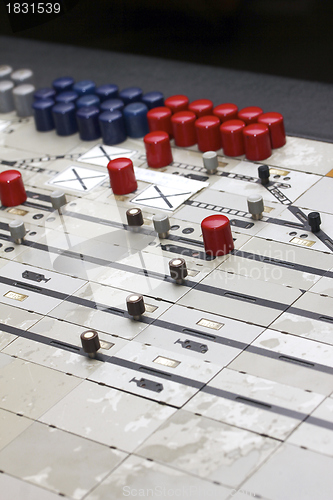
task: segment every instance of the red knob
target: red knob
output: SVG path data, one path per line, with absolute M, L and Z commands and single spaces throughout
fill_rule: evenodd
M 205 249 L 205 252 L 211 255 L 216 256 L 226 255 L 227 254 L 234 249 L 234 245 L 229 219 L 223 215 L 217 214 L 209 216 L 202 221 L 201 226 Z
M 122 195 L 130 193 L 137 189 L 137 183 L 134 171 L 133 164 L 131 160 L 127 158 L 117 158 L 109 162 L 107 166 L 110 180 L 111 187 L 115 195 Z
M 220 120 L 216 116 L 210 115 L 212 116 L 204 116 L 196 120 L 195 125 L 197 136 L 198 147 L 201 152 L 211 151 L 215 151 L 221 148 L 221 135 L 219 130 L 220 124 Z
M 270 112 L 262 114 L 258 117 L 258 123 L 262 123 L 267 125 L 269 129 L 271 144 L 272 148 L 278 148 L 283 146 L 286 142 L 286 137 L 284 125 L 283 117 L 280 113 L 276 112 Z
M 244 142 L 246 158 L 253 161 L 259 161 L 263 160 L 267 158 L 272 154 L 269 131 L 268 126 L 264 124 L 259 123 L 246 126 L 243 131 L 244 138 Z
M 245 123 L 240 120 L 231 120 L 225 122 L 220 126 L 220 130 L 222 139 L 222 145 L 225 155 L 233 157 L 236 156 L 242 156 L 245 152 L 244 145 L 243 130 L 245 127 Z
M 193 112 L 189 111 L 183 111 L 174 114 L 171 119 L 173 129 L 173 133 L 176 145 L 182 147 L 188 147 L 193 145 L 197 142 L 196 135 L 195 126 L 196 116 Z
M 164 101 L 165 106 L 169 108 L 172 112 L 173 114 L 177 112 L 183 111 L 187 111 L 188 109 L 189 100 L 187 96 L 183 95 L 175 95 L 168 98 Z
M 146 151 L 147 162 L 148 166 L 154 168 L 158 168 L 166 166 L 172 163 L 173 159 L 170 144 L 169 135 L 163 131 L 149 132 L 144 138 L 144 142 Z
M 229 103 L 225 103 L 219 105 L 214 108 L 213 113 L 215 115 L 220 119 L 221 123 L 222 123 L 229 120 L 237 119 L 238 113 L 238 108 L 235 104 Z
M 194 101 L 189 104 L 188 109 L 196 114 L 197 118 L 208 115 L 212 115 L 213 113 L 213 103 L 211 100 L 205 99 L 200 99 Z
M 258 118 L 263 112 L 263 111 L 260 107 L 252 106 L 251 107 L 247 107 L 242 109 L 238 112 L 238 119 L 243 120 L 245 123 L 247 125 L 258 122 Z
M 25 202 L 27 198 L 21 174 L 18 170 L 8 170 L 0 173 L 0 197 L 2 205 L 8 207 L 16 206 L 21 204 Z
M 149 128 L 150 132 L 159 131 L 164 131 L 169 134 L 170 137 L 172 137 L 172 128 L 171 119 L 172 113 L 169 107 L 157 107 L 148 111 L 147 115 L 148 123 Z

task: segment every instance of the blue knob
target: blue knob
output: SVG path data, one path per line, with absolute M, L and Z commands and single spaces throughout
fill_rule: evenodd
M 123 89 L 119 94 L 119 98 L 122 99 L 125 104 L 126 105 L 135 102 L 140 102 L 142 98 L 143 93 L 141 88 L 137 87 L 131 87 L 129 88 Z
M 78 130 L 76 118 L 76 109 L 74 103 L 58 103 L 53 106 L 52 112 L 55 126 L 57 134 L 61 136 L 66 136 L 71 135 L 77 132 Z
M 101 111 L 113 111 L 117 110 L 122 111 L 124 107 L 124 104 L 122 100 L 118 99 L 109 99 L 101 103 L 101 106 L 100 107 Z
M 87 107 L 82 107 L 77 110 L 76 114 L 79 133 L 81 140 L 85 141 L 89 141 L 98 139 L 101 135 L 98 118 L 100 113 L 98 108 L 94 106 Z
M 89 80 L 83 80 L 78 82 L 73 85 L 73 90 L 79 94 L 79 96 L 90 94 L 94 94 L 96 89 L 96 86 L 94 82 Z
M 106 84 L 99 86 L 96 90 L 96 95 L 100 98 L 101 102 L 102 102 L 109 99 L 117 98 L 118 96 L 118 86 L 114 84 Z
M 36 90 L 36 92 L 34 94 L 34 98 L 35 100 L 50 99 L 54 99 L 56 94 L 56 92 L 54 89 L 50 88 L 43 88 Z
M 55 89 L 57 93 L 63 92 L 69 90 L 71 90 L 73 85 L 76 81 L 71 77 L 61 77 L 59 78 L 54 80 L 52 83 L 53 88 Z
M 77 101 L 76 102 L 76 107 L 78 108 L 85 107 L 94 106 L 99 108 L 100 104 L 100 100 L 98 96 L 93 94 L 89 94 L 91 95 L 86 95 L 79 97 Z
M 144 103 L 140 102 L 129 104 L 125 107 L 123 112 L 126 126 L 127 135 L 132 138 L 140 138 L 145 136 L 149 131 L 147 116 L 148 108 Z
M 122 113 L 117 110 L 112 112 L 108 111 L 101 113 L 99 117 L 99 122 L 104 145 L 112 145 L 120 143 L 126 140 L 126 132 L 124 119 Z
M 35 101 L 32 105 L 34 112 L 34 117 L 36 130 L 40 132 L 46 132 L 54 129 L 55 127 L 52 113 L 52 109 L 54 105 L 54 100 L 50 99 L 41 99 Z
M 77 100 L 79 96 L 78 96 L 77 92 L 76 92 L 72 90 L 68 90 L 70 91 L 65 91 L 60 93 L 55 97 L 55 101 L 58 103 L 69 103 L 73 102 L 73 103 Z
M 164 97 L 162 93 L 157 91 L 151 91 L 153 92 L 146 93 L 142 98 L 142 102 L 143 102 L 147 105 L 148 109 L 152 109 L 156 107 L 164 106 Z

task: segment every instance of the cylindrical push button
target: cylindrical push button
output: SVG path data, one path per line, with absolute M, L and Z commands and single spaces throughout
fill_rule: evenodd
M 79 96 L 87 95 L 90 94 L 94 94 L 96 89 L 96 86 L 94 82 L 90 80 L 81 80 L 83 81 L 76 82 L 73 86 L 73 90 L 79 94 Z
M 148 166 L 154 168 L 160 168 L 169 165 L 173 160 L 171 149 L 169 136 L 166 132 L 160 131 L 150 132 L 144 137 L 144 141 Z
M 12 221 L 9 224 L 9 228 L 11 236 L 15 243 L 20 244 L 21 244 L 26 234 L 26 230 L 23 222 L 17 219 Z
M 229 120 L 237 119 L 238 109 L 238 108 L 235 104 L 229 103 L 225 103 L 217 106 L 213 109 L 213 114 L 219 118 L 221 122 L 222 123 Z
M 238 119 L 244 121 L 246 125 L 252 124 L 257 122 L 259 117 L 263 112 L 263 110 L 259 107 L 255 106 L 252 106 L 241 109 L 238 113 Z
M 113 84 L 106 84 L 99 86 L 96 90 L 96 94 L 99 98 L 102 103 L 106 100 L 113 99 L 118 97 L 118 92 L 119 90 L 117 85 Z
M 140 317 L 145 311 L 145 306 L 143 296 L 138 294 L 130 294 L 126 299 L 126 301 L 128 313 L 130 315 L 136 320 L 140 319 Z
M 245 123 L 240 120 L 231 120 L 223 123 L 220 127 L 221 136 L 222 140 L 222 145 L 225 155 L 232 157 L 240 156 L 245 153 L 244 144 L 243 134 L 243 130 L 245 127 Z
M 35 87 L 30 84 L 23 84 L 18 86 L 13 89 L 13 94 L 14 102 L 17 114 L 20 117 L 27 117 L 33 115 L 32 102 L 33 104 L 33 96 L 35 91 Z
M 99 123 L 104 145 L 111 145 L 118 144 L 126 140 L 127 136 L 125 128 L 125 122 L 122 113 L 118 110 L 113 111 L 105 111 L 99 115 Z
M 117 98 L 113 99 L 110 99 L 106 100 L 101 103 L 100 108 L 101 112 L 108 111 L 112 112 L 113 111 L 122 111 L 124 107 L 124 104 L 122 100 Z
M 139 227 L 143 225 L 144 221 L 142 212 L 140 208 L 131 208 L 126 211 L 127 222 L 129 226 Z
M 213 113 L 213 103 L 211 100 L 207 99 L 199 99 L 190 103 L 188 107 L 188 110 L 193 112 L 196 114 L 197 118 L 208 115 L 212 115 Z
M 216 116 L 212 115 L 208 115 L 197 119 L 195 123 L 195 127 L 197 136 L 197 141 L 199 150 L 203 152 L 210 151 L 215 151 L 221 148 L 221 137 L 219 129 L 220 125 L 220 120 Z
M 60 209 L 67 203 L 66 196 L 64 192 L 60 190 L 55 190 L 57 191 L 53 191 L 50 196 L 50 200 L 53 208 L 58 210 L 60 214 Z
M 179 112 L 188 110 L 189 100 L 187 96 L 183 95 L 176 95 L 168 97 L 163 104 L 170 109 L 173 114 Z
M 284 125 L 283 117 L 280 113 L 276 112 L 267 112 L 269 113 L 264 113 L 258 117 L 258 123 L 262 123 L 268 126 L 270 135 L 271 144 L 272 148 L 279 148 L 286 144 L 286 137 Z
M 54 99 L 56 95 L 56 91 L 52 88 L 45 87 L 47 88 L 41 88 L 36 90 L 34 94 L 34 98 L 35 100 Z
M 9 80 L 11 75 L 13 71 L 12 67 L 11 67 L 7 65 L 0 65 L 0 81 L 3 80 Z
M 208 173 L 212 174 L 216 173 L 218 165 L 218 161 L 217 154 L 215 151 L 208 151 L 203 154 L 203 163 L 205 168 Z
M 90 95 L 85 95 L 78 98 L 76 102 L 76 107 L 78 108 L 94 106 L 98 108 L 99 108 L 100 104 L 100 100 L 98 96 L 93 94 L 88 94 Z
M 29 84 L 33 84 L 34 82 L 34 76 L 32 70 L 28 69 L 20 69 L 15 71 L 11 74 L 11 78 L 15 85 Z
M 80 139 L 84 141 L 89 141 L 98 139 L 101 135 L 99 123 L 99 109 L 93 105 L 88 107 L 83 107 L 78 109 L 76 113 L 78 127 L 79 131 Z
M 55 89 L 57 93 L 61 93 L 62 92 L 71 90 L 75 82 L 73 78 L 71 77 L 62 77 L 55 79 L 52 83 L 53 88 Z
M 172 278 L 177 282 L 175 283 L 181 284 L 188 274 L 186 263 L 186 261 L 182 258 L 176 258 L 169 261 L 169 267 L 171 278 Z
M 126 105 L 131 103 L 140 102 L 142 98 L 143 93 L 141 88 L 137 87 L 131 87 L 123 89 L 120 93 L 119 91 L 119 97 L 125 104 Z
M 147 117 L 148 108 L 144 103 L 140 102 L 133 102 L 133 103 L 126 105 L 123 111 L 125 122 L 126 131 L 128 136 L 132 138 L 141 138 L 145 136 L 149 131 Z
M 73 90 L 67 90 L 56 95 L 55 100 L 58 103 L 66 103 L 64 104 L 71 103 L 76 103 L 77 99 L 79 98 L 79 94 Z
M 169 235 L 170 225 L 170 221 L 168 216 L 166 215 L 161 215 L 157 214 L 153 216 L 153 223 L 155 231 L 158 233 L 159 238 L 163 239 L 168 237 L 167 236 Z
M 14 87 L 14 83 L 12 81 L 6 80 L 2 80 L 4 81 L 0 81 L 0 113 L 8 113 L 14 110 L 14 103 L 12 91 Z
M 21 174 L 18 170 L 8 170 L 0 173 L 0 197 L 2 205 L 7 207 L 11 207 L 19 205 L 25 202 L 27 198 Z
M 34 117 L 36 130 L 40 132 L 46 132 L 54 129 L 55 128 L 53 116 L 52 109 L 54 105 L 54 101 L 51 99 L 41 99 L 34 102 L 32 106 L 34 111 Z
M 220 256 L 228 254 L 234 249 L 234 245 L 230 225 L 229 219 L 223 215 L 217 214 L 209 216 L 202 221 L 201 226 L 205 249 L 206 253 L 213 256 Z
M 197 139 L 196 134 L 195 126 L 196 116 L 193 112 L 189 111 L 182 111 L 174 114 L 171 119 L 173 131 L 173 135 L 175 140 L 175 144 L 180 147 L 188 147 L 196 144 Z
M 263 197 L 260 195 L 252 195 L 247 198 L 248 208 L 249 212 L 254 220 L 261 220 L 264 209 L 264 204 Z
M 53 107 L 52 111 L 56 132 L 60 136 L 68 136 L 73 134 L 77 132 L 78 130 L 75 112 L 76 112 L 75 104 L 71 103 L 58 103 Z
M 147 114 L 148 124 L 150 132 L 161 131 L 167 132 L 171 138 L 173 136 L 172 132 L 172 128 L 171 119 L 172 114 L 171 110 L 167 107 L 163 106 L 164 107 L 157 107 L 149 110 Z
M 122 195 L 131 193 L 137 189 L 137 182 L 135 176 L 133 164 L 131 160 L 127 158 L 117 158 L 110 161 L 107 166 L 112 190 L 115 195 Z
M 244 143 L 246 158 L 253 161 L 260 161 L 265 159 L 269 157 L 272 153 L 269 132 L 267 125 L 259 123 L 255 123 L 244 128 L 243 132 L 244 138 Z
M 155 91 L 151 91 L 153 92 L 146 93 L 142 98 L 142 102 L 144 102 L 148 108 L 149 110 L 158 107 L 164 106 L 164 96 L 161 92 Z
M 80 335 L 83 350 L 91 357 L 95 357 L 96 352 L 101 348 L 98 333 L 94 330 L 89 330 L 84 332 Z

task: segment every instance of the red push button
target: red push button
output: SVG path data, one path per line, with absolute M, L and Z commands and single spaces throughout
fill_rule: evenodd
M 172 128 L 171 119 L 172 113 L 169 107 L 157 107 L 148 111 L 147 115 L 148 123 L 149 128 L 150 132 L 161 131 L 167 132 L 171 138 L 172 136 Z
M 244 138 L 244 142 L 246 158 L 253 161 L 261 161 L 268 158 L 272 153 L 268 125 L 259 123 L 246 126 L 243 131 Z
M 243 130 L 245 127 L 245 123 L 240 120 L 232 120 L 224 122 L 220 127 L 220 129 L 222 140 L 222 145 L 225 155 L 233 157 L 243 155 L 245 152 L 244 145 Z
M 170 144 L 169 135 L 163 131 L 149 132 L 144 138 L 144 142 L 146 151 L 147 162 L 148 166 L 154 168 L 158 168 L 166 166 L 172 163 L 173 159 Z
M 189 100 L 187 96 L 183 95 L 173 95 L 175 96 L 171 96 L 164 101 L 165 106 L 169 108 L 172 112 L 173 114 L 177 112 L 183 111 L 187 111 L 188 109 Z
M 109 162 L 107 167 L 110 179 L 111 187 L 115 195 L 122 195 L 131 193 L 137 189 L 137 182 L 135 176 L 133 165 L 132 161 L 127 158 L 117 158 Z
M 263 113 L 263 111 L 260 107 L 252 106 L 251 107 L 247 107 L 242 109 L 238 112 L 238 119 L 244 121 L 246 125 L 253 124 L 251 123 L 255 123 L 258 121 L 258 117 Z
M 235 104 L 229 103 L 225 103 L 219 105 L 214 108 L 213 113 L 216 116 L 220 119 L 221 123 L 222 123 L 229 120 L 237 119 L 238 115 L 238 108 Z
M 229 219 L 223 215 L 218 214 L 209 216 L 202 221 L 201 226 L 205 249 L 205 252 L 210 255 L 217 256 L 225 255 L 234 249 L 234 245 Z
M 272 148 L 278 148 L 283 146 L 286 142 L 286 137 L 284 125 L 283 117 L 280 113 L 276 112 L 270 112 L 262 114 L 258 117 L 258 123 L 262 123 L 267 125 L 269 129 L 271 144 Z
M 173 129 L 173 133 L 176 145 L 180 147 L 188 147 L 196 144 L 197 139 L 196 134 L 195 126 L 196 116 L 193 112 L 187 111 L 183 111 L 174 114 L 171 119 Z
M 211 151 L 215 151 L 221 148 L 221 135 L 219 130 L 220 124 L 220 120 L 216 116 L 212 115 L 210 116 L 204 116 L 196 120 L 195 125 L 197 136 L 198 147 L 201 152 Z
M 196 114 L 197 118 L 208 115 L 212 115 L 213 113 L 213 103 L 211 100 L 205 99 L 200 99 L 194 101 L 189 104 L 188 109 Z
M 21 174 L 18 170 L 8 170 L 0 173 L 0 199 L 3 206 L 10 207 L 16 206 L 21 204 L 25 202 L 27 198 Z

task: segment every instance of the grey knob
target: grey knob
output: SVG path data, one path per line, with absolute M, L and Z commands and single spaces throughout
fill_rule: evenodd
M 0 81 L 0 113 L 6 113 L 10 112 L 14 110 L 14 103 L 12 91 L 14 87 L 14 83 L 11 81 L 7 80 L 4 80 Z
M 23 222 L 19 220 L 14 220 L 9 223 L 9 228 L 11 236 L 13 239 L 15 243 L 20 244 L 25 236 L 26 235 L 26 231 L 25 226 Z
M 247 200 L 249 213 L 251 214 L 253 219 L 258 220 L 262 218 L 262 214 L 264 210 L 264 204 L 263 197 L 259 195 L 248 196 Z
M 12 67 L 11 67 L 7 65 L 0 65 L 0 80 L 5 80 L 9 79 L 13 71 Z
M 169 219 L 167 215 L 154 215 L 153 218 L 153 222 L 155 231 L 156 231 L 161 239 L 165 238 L 168 236 L 170 228 L 170 223 Z
M 15 85 L 28 84 L 33 84 L 34 82 L 34 76 L 32 70 L 28 69 L 20 69 L 11 73 L 11 78 Z
M 33 104 L 33 96 L 35 91 L 35 87 L 30 84 L 25 84 L 17 86 L 13 90 L 14 102 L 18 117 L 27 117 L 33 115 L 32 102 Z
M 218 165 L 218 161 L 217 154 L 215 151 L 208 151 L 204 153 L 203 154 L 203 162 L 205 169 L 206 167 L 207 172 L 212 174 L 216 173 Z
M 57 191 L 52 192 L 50 196 L 51 203 L 53 208 L 59 210 L 60 210 L 62 206 L 63 206 L 67 203 L 66 196 L 64 192 L 60 190 L 55 190 Z

